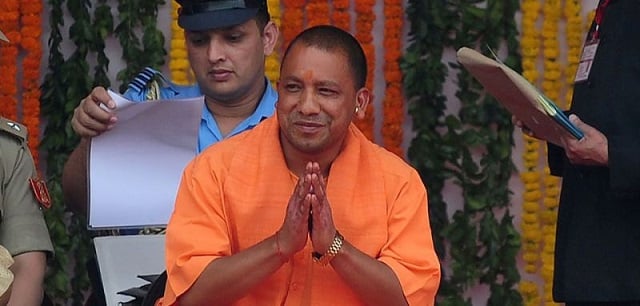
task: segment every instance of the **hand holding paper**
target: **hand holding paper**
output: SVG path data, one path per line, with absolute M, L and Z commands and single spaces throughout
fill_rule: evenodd
M 577 116 L 572 114 L 570 117 L 570 121 L 584 132 L 584 136 L 580 141 L 570 138 L 566 138 L 563 145 L 566 155 L 570 162 L 575 165 L 598 166 L 608 166 L 608 139 L 604 134 L 595 128 L 581 121 Z
M 554 103 L 520 75 L 507 66 L 493 59 L 489 58 L 474 50 L 464 47 L 457 51 L 458 60 L 484 87 L 496 99 L 538 137 L 557 145 L 562 145 L 561 137 L 569 135 L 578 139 L 582 138 L 583 134 Z
M 196 155 L 199 126 L 205 97 L 181 100 L 149 101 L 138 103 L 126 99 L 114 92 L 110 92 L 112 99 L 115 103 L 118 122 L 113 128 L 91 139 L 91 147 L 89 161 L 89 226 L 95 229 L 104 228 L 136 227 L 166 225 L 173 208 L 174 199 L 184 166 Z
M 81 100 L 78 106 L 75 108 L 71 123 L 74 130 L 80 137 L 95 137 L 113 128 L 117 120 L 114 111 L 117 105 L 104 87 L 95 87 L 88 96 Z

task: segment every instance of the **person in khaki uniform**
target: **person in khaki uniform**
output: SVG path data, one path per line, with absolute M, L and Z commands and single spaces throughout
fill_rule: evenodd
M 5 247 L 13 257 L 14 262 L 10 269 L 14 275 L 10 299 L 8 305 L 30 306 L 41 305 L 44 295 L 43 284 L 47 263 L 47 256 L 53 253 L 53 248 L 41 209 L 42 205 L 49 205 L 50 203 L 44 182 L 38 179 L 34 163 L 26 141 L 27 131 L 24 126 L 1 117 L 0 118 L 0 245 Z
M 47 256 L 53 252 L 53 248 L 45 222 L 42 214 L 41 207 L 50 203 L 43 183 L 37 179 L 37 175 L 34 163 L 26 142 L 27 131 L 24 126 L 4 118 L 0 117 L 0 180 L 2 184 L 0 188 L 0 245 L 4 246 L 13 257 L 14 263 L 10 268 L 15 277 L 13 283 L 9 305 L 40 305 L 43 297 L 43 282 L 46 269 Z

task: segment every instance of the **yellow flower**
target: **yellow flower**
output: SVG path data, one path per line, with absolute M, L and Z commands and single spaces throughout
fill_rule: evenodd
M 526 191 L 523 196 L 524 200 L 528 202 L 536 202 L 542 198 L 542 194 L 540 190 L 533 190 L 531 191 Z
M 525 272 L 532 274 L 537 272 L 537 264 L 526 264 L 525 267 Z
M 539 257 L 537 253 L 528 253 L 523 255 L 523 260 L 530 263 L 535 262 L 537 261 Z
M 520 173 L 521 179 L 526 182 L 536 181 L 540 179 L 540 174 L 536 172 L 526 171 L 528 172 L 524 172 Z
M 538 289 L 536 284 L 530 281 L 523 281 L 518 286 L 521 293 L 530 295 L 536 293 Z
M 547 224 L 551 224 L 556 222 L 557 216 L 557 212 L 553 210 L 544 210 L 540 212 L 540 219 L 542 223 Z

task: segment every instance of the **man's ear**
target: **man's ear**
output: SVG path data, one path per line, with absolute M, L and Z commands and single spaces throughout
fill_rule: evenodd
M 356 106 L 354 111 L 355 113 L 355 117 L 360 120 L 364 119 L 366 113 L 367 107 L 369 103 L 371 98 L 371 94 L 369 90 L 367 88 L 363 87 L 356 93 Z
M 271 54 L 275 48 L 278 41 L 279 35 L 279 31 L 277 25 L 273 21 L 269 21 L 265 26 L 263 30 L 263 35 L 262 37 L 264 49 L 264 54 L 267 56 Z

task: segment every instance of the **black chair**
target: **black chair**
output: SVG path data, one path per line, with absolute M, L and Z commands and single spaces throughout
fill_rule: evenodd
M 165 270 L 152 282 L 144 299 L 141 306 L 154 306 L 156 301 L 160 298 L 163 297 L 166 283 L 167 279 L 167 274 Z
M 131 300 L 120 305 L 125 306 L 154 306 L 156 301 L 164 295 L 164 290 L 167 278 L 166 270 L 160 274 L 154 275 L 141 275 L 137 277 L 150 283 L 141 286 L 132 288 L 117 293 L 119 294 L 124 295 L 134 298 Z

